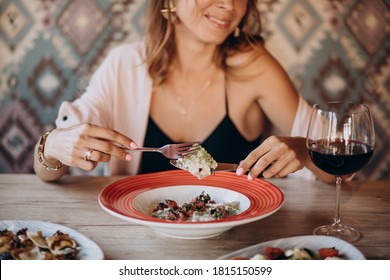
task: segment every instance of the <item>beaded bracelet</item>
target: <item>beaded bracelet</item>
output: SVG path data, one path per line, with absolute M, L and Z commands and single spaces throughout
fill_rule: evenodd
M 48 132 L 47 132 L 40 137 L 37 148 L 37 154 L 39 162 L 48 170 L 52 171 L 56 171 L 60 169 L 63 165 L 63 164 L 61 161 L 59 165 L 53 167 L 49 166 L 44 162 L 44 158 L 43 154 L 46 140 L 47 136 L 49 135 L 51 131 L 50 131 Z

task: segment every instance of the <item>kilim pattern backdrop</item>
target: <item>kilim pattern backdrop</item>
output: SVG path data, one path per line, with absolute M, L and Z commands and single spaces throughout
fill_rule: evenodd
M 53 128 L 58 109 L 62 101 L 75 99 L 83 92 L 91 76 L 111 48 L 119 44 L 141 38 L 146 0 L 0 0 L 0 173 L 32 173 L 33 147 L 41 134 Z M 264 32 L 267 47 L 286 69 L 299 91 L 311 104 L 326 100 L 341 100 L 367 103 L 371 106 L 376 128 L 376 150 L 370 163 L 358 173 L 357 178 L 381 179 L 390 178 L 390 12 L 390 0 L 260 0 L 259 7 L 262 11 Z

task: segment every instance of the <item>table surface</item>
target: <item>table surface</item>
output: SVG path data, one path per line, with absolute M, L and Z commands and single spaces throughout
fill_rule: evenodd
M 60 224 L 71 228 L 83 234 L 97 243 L 103 251 L 106 259 L 137 259 L 141 260 L 156 259 L 215 259 L 232 251 L 270 240 L 294 236 L 311 235 L 315 227 L 324 224 L 328 224 L 333 220 L 335 200 L 335 186 L 317 181 L 308 181 L 292 179 L 273 179 L 267 180 L 283 191 L 285 198 L 282 208 L 272 215 L 264 219 L 236 227 L 216 237 L 199 240 L 187 240 L 165 237 L 149 228 L 122 220 L 109 214 L 99 206 L 98 197 L 103 188 L 116 181 L 126 177 L 120 176 L 105 177 L 101 176 L 66 176 L 57 183 L 45 183 L 33 174 L 0 174 L 0 220 L 37 220 Z M 361 238 L 353 244 L 369 259 L 390 259 L 390 181 L 352 181 L 343 183 L 341 197 L 341 219 L 344 224 L 352 225 L 361 232 Z

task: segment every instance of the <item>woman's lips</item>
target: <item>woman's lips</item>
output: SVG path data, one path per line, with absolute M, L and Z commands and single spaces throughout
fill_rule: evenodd
M 220 28 L 225 28 L 229 27 L 229 26 L 231 22 L 232 21 L 220 19 L 209 15 L 206 15 L 206 19 L 207 17 L 209 21 L 210 21 L 215 25 Z

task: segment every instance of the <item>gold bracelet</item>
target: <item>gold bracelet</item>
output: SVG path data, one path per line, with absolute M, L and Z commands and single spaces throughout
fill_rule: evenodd
M 48 170 L 52 171 L 56 171 L 60 169 L 63 165 L 63 164 L 61 161 L 59 165 L 53 167 L 49 166 L 44 162 L 44 158 L 43 154 L 46 140 L 47 136 L 49 135 L 51 131 L 50 131 L 48 132 L 47 132 L 40 137 L 37 148 L 37 153 L 38 159 L 41 165 L 42 165 Z

